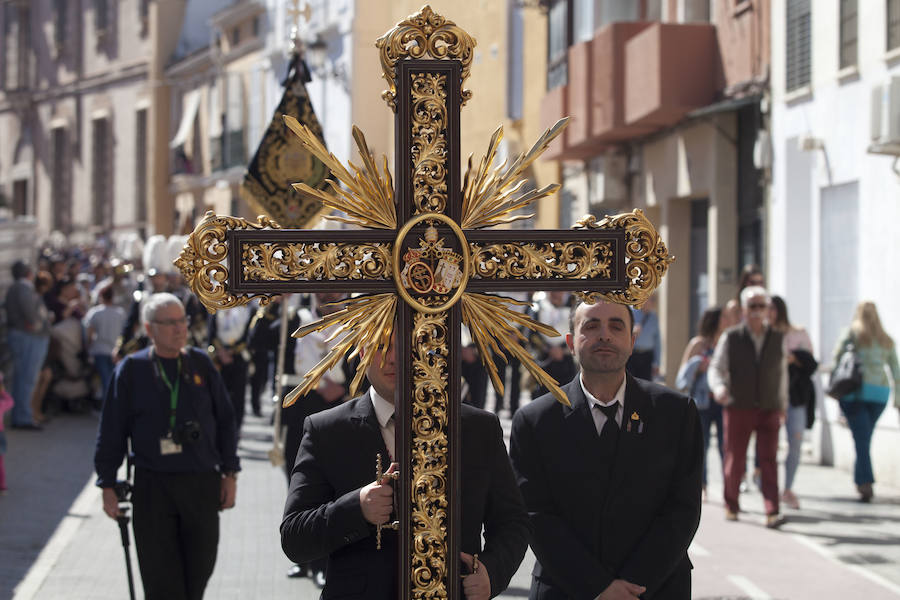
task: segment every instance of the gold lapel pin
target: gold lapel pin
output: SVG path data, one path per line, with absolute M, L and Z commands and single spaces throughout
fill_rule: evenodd
M 630 418 L 631 418 L 632 421 L 639 421 L 640 419 L 640 418 L 637 412 L 633 412 Z

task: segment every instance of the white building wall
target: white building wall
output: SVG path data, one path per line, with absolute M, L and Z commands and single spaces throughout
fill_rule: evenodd
M 822 223 L 823 188 L 858 183 L 858 227 L 846 235 L 857 239 L 855 287 L 846 291 L 857 300 L 874 300 L 887 331 L 900 343 L 900 310 L 896 299 L 900 296 L 900 267 L 891 262 L 900 249 L 897 225 L 900 220 L 900 175 L 891 168 L 895 158 L 866 152 L 870 144 L 871 92 L 874 85 L 887 83 L 892 76 L 900 76 L 900 52 L 886 53 L 886 19 L 884 2 L 859 2 L 858 67 L 839 71 L 839 8 L 837 0 L 812 1 L 812 74 L 809 89 L 785 92 L 786 39 L 785 34 L 786 0 L 772 0 L 772 135 L 774 158 L 768 228 L 769 280 L 772 291 L 785 297 L 793 322 L 808 329 L 823 367 L 831 363 L 833 328 L 828 312 L 822 309 L 823 273 L 834 278 L 833 264 L 822 264 L 822 246 L 840 241 L 823 238 Z M 900 461 L 895 452 L 881 452 L 873 447 L 877 478 L 900 483 Z M 832 428 L 836 464 L 852 467 L 853 453 L 845 427 Z M 875 436 L 875 445 L 900 443 L 896 410 L 887 410 L 878 427 L 889 434 Z M 833 422 L 838 414 L 837 403 L 829 399 L 824 403 Z M 852 313 L 839 317 L 842 326 L 849 325 Z

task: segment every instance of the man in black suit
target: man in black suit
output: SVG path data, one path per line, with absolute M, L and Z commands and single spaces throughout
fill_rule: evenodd
M 699 524 L 701 500 L 702 440 L 697 409 L 687 397 L 655 384 L 629 376 L 624 369 L 634 344 L 632 313 L 627 306 L 602 302 L 591 305 L 581 303 L 573 310 L 566 341 L 580 365 L 582 374 L 562 388 L 572 405 L 568 408 L 548 394 L 519 410 L 513 421 L 510 457 L 534 527 L 532 545 L 536 558 L 530 597 L 535 600 L 575 599 L 689 598 L 691 565 L 686 552 Z
M 328 556 L 327 576 L 322 598 L 336 597 L 392 600 L 398 596 L 396 573 L 398 533 L 388 529 L 382 530 L 382 550 L 376 550 L 375 525 L 388 522 L 393 507 L 393 491 L 389 481 L 372 482 L 376 454 L 394 456 L 393 406 L 397 373 L 393 344 L 384 354 L 377 353 L 366 373 L 372 387 L 367 393 L 346 403 L 307 417 L 291 480 L 281 529 L 282 546 L 289 559 L 301 563 Z M 462 404 L 460 454 L 463 477 L 461 488 L 461 558 L 471 573 L 464 578 L 462 586 L 466 599 L 494 597 L 505 589 L 527 550 L 529 530 L 528 518 L 509 463 L 498 418 L 490 413 Z M 398 468 L 392 462 L 389 473 Z M 482 548 L 482 525 L 484 529 L 484 544 Z

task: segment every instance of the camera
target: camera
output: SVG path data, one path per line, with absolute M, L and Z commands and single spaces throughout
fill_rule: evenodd
M 201 439 L 201 429 L 199 424 L 195 421 L 187 421 L 180 425 L 173 431 L 172 438 L 174 442 L 180 445 L 186 445 L 195 443 Z

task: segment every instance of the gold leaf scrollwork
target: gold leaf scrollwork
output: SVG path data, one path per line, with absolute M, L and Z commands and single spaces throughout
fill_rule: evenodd
M 609 279 L 613 250 L 611 242 L 574 242 L 518 243 L 512 242 L 492 245 L 470 244 L 472 260 L 472 270 L 476 277 L 487 279 Z
M 433 11 L 429 5 L 425 5 L 418 13 L 409 16 L 377 40 L 375 45 L 379 50 L 384 79 L 388 82 L 389 89 L 382 92 L 382 96 L 395 113 L 397 109 L 396 102 L 395 64 L 400 60 L 406 58 L 421 59 L 427 54 L 436 59 L 459 59 L 462 65 L 460 81 L 461 101 L 463 105 L 472 97 L 472 91 L 462 89 L 470 73 L 476 42 L 468 33 L 449 20 Z
M 447 202 L 446 162 L 447 148 L 446 128 L 447 120 L 446 91 L 446 76 L 427 73 L 412 73 L 412 80 L 412 157 L 414 167 L 413 174 L 413 201 L 417 214 L 432 213 L 444 213 Z
M 179 269 L 193 292 L 210 312 L 247 304 L 252 298 L 259 298 L 261 304 L 267 304 L 273 294 L 235 295 L 228 292 L 226 283 L 229 279 L 229 273 L 226 264 L 229 250 L 225 240 L 227 230 L 248 229 L 281 229 L 279 224 L 265 216 L 259 216 L 255 224 L 241 218 L 217 216 L 213 211 L 208 211 L 189 237 L 179 257 L 174 261 L 174 265 Z
M 265 281 L 326 280 L 382 280 L 391 278 L 391 245 L 378 243 L 271 243 L 247 243 L 241 248 L 244 280 L 261 282 Z
M 448 557 L 447 527 L 448 509 L 448 412 L 449 402 L 448 379 L 447 312 L 432 314 L 415 313 L 413 328 L 413 373 L 412 442 L 411 489 L 413 550 L 411 558 L 411 576 L 415 587 L 413 598 L 425 600 L 446 598 L 448 593 L 446 586 Z
M 625 267 L 627 286 L 624 290 L 609 292 L 585 292 L 578 295 L 585 301 L 591 303 L 603 298 L 611 302 L 632 305 L 643 305 L 659 284 L 675 257 L 669 254 L 666 246 L 653 225 L 646 217 L 641 209 L 636 209 L 632 212 L 606 217 L 599 221 L 593 216 L 585 216 L 575 224 L 575 228 L 592 229 L 625 229 L 625 250 L 627 261 Z

